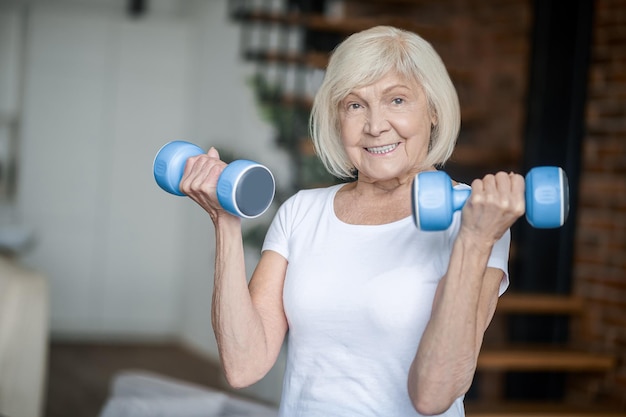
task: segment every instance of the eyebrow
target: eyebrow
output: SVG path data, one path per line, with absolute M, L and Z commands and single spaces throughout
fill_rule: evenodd
M 382 90 L 382 94 L 386 94 L 395 89 L 400 89 L 409 90 L 410 92 L 411 88 L 407 85 L 405 84 L 394 84 L 392 85 L 387 87 Z M 345 100 L 346 99 L 351 96 L 356 96 L 360 98 L 362 96 L 353 90 L 352 90 L 341 101 Z
M 388 87 L 383 90 L 383 93 L 387 93 L 394 89 L 399 88 L 407 90 L 411 90 L 412 89 L 408 86 L 404 84 L 395 84 Z

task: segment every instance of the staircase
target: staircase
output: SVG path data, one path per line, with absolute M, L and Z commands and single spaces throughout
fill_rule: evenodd
M 525 90 L 514 81 L 518 75 L 510 68 L 525 68 L 525 53 L 500 44 L 511 33 L 528 31 L 523 11 L 528 2 L 520 0 L 507 3 L 509 20 L 521 26 L 512 30 L 497 29 L 487 35 L 474 35 L 466 19 L 470 2 L 456 1 L 430 2 L 423 0 L 231 0 L 229 13 L 242 27 L 242 55 L 257 66 L 256 91 L 260 106 L 270 114 L 278 133 L 277 143 L 292 155 L 297 171 L 293 185 L 295 189 L 327 185 L 332 182 L 315 156 L 307 132 L 307 120 L 313 96 L 328 61 L 328 54 L 346 35 L 375 25 L 389 24 L 419 33 L 433 44 L 447 64 L 450 75 L 459 93 L 463 118 L 462 132 L 456 150 L 446 169 L 455 179 L 469 183 L 474 178 L 496 170 L 518 170 L 522 156 L 521 122 L 515 125 Z M 577 376 L 596 375 L 612 371 L 616 365 L 615 357 L 604 352 L 592 352 L 587 347 L 568 344 L 519 344 L 506 342 L 507 320 L 517 316 L 543 316 L 566 317 L 578 331 L 584 330 L 586 320 L 585 301 L 577 296 L 543 294 L 523 294 L 509 291 L 500 298 L 495 318 L 485 336 L 485 343 L 478 359 L 476 380 L 466 403 L 467 417 L 562 417 L 626 417 L 626 405 L 605 404 L 596 388 L 575 396 L 566 388 L 564 397 L 548 400 L 513 400 L 504 392 L 508 373 L 551 372 Z M 505 63 L 501 73 L 490 72 L 475 64 L 478 59 L 470 51 L 501 47 L 496 53 L 498 60 Z M 494 80 L 507 84 L 505 96 L 489 95 L 493 91 L 483 87 Z M 494 38 L 494 45 L 481 45 L 482 41 Z M 491 7 L 487 5 L 484 13 L 491 13 Z M 507 120 L 504 133 L 501 120 Z M 502 136 L 512 138 L 502 142 Z M 472 11 L 479 6 L 475 1 Z
M 504 293 L 499 301 L 495 317 L 485 336 L 485 343 L 478 360 L 477 373 L 486 377 L 482 379 L 478 378 L 480 395 L 478 399 L 466 401 L 467 417 L 515 417 L 528 416 L 555 417 L 559 416 L 590 417 L 626 416 L 626 411 L 616 404 L 608 405 L 596 400 L 597 393 L 590 393 L 581 397 L 539 402 L 535 401 L 506 401 L 501 390 L 506 372 L 531 372 L 535 371 L 562 372 L 569 374 L 585 374 L 610 372 L 616 365 L 616 358 L 610 354 L 590 351 L 584 347 L 566 345 L 539 345 L 533 344 L 519 345 L 502 342 L 502 336 L 493 334 L 501 333 L 507 317 L 514 315 L 550 315 L 567 316 L 581 330 L 585 328 L 586 316 L 584 300 L 580 297 L 572 295 L 531 294 L 511 293 Z

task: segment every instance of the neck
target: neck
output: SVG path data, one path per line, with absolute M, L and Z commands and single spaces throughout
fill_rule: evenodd
M 357 181 L 348 184 L 341 188 L 335 199 L 335 213 L 340 220 L 352 224 L 367 224 L 371 225 L 388 223 L 399 220 L 411 215 L 411 188 L 415 175 L 411 174 L 403 177 L 384 180 L 373 181 L 360 175 Z
M 367 195 L 388 194 L 398 192 L 404 193 L 406 189 L 411 187 L 415 177 L 419 172 L 430 171 L 434 171 L 435 167 L 431 167 L 424 170 L 415 170 L 401 176 L 382 180 L 360 175 L 356 181 L 355 181 L 353 190 L 363 195 Z

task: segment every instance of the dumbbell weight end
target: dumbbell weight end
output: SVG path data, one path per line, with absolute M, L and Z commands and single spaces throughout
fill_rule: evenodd
M 445 230 L 449 227 L 452 221 L 454 211 L 459 210 L 463 207 L 470 194 L 470 190 L 460 189 L 452 189 L 450 177 L 445 173 L 441 171 L 428 171 L 420 173 L 416 176 L 413 182 L 412 193 L 413 219 L 418 229 L 429 231 Z
M 525 182 L 526 219 L 534 228 L 557 228 L 562 226 L 568 218 L 569 210 L 569 187 L 567 175 L 562 168 L 553 166 L 534 167 L 526 174 Z
M 217 195 L 220 205 L 227 211 L 240 217 L 247 218 L 255 218 L 263 214 L 270 206 L 274 197 L 275 189 L 275 183 L 272 173 L 264 166 L 253 161 L 241 159 L 232 162 L 226 166 L 220 175 L 217 185 Z
M 153 171 L 155 180 L 160 187 L 165 191 L 171 194 L 184 197 L 185 193 L 181 192 L 179 187 L 183 174 L 186 162 L 189 158 L 204 153 L 203 149 L 191 143 L 183 141 L 173 141 L 166 144 L 160 148 L 155 157 L 153 164 Z

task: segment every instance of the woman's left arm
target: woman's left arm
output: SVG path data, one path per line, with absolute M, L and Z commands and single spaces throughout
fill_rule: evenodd
M 500 284 L 504 274 L 501 270 L 487 267 L 493 246 L 524 212 L 524 178 L 518 175 L 501 172 L 473 182 L 471 194 L 463 209 L 461 228 L 453 246 L 447 272 L 439 282 L 433 303 L 432 312 L 409 372 L 408 387 L 412 402 L 417 411 L 425 415 L 439 414 L 447 410 L 456 399 L 467 392 L 473 379 L 484 333 L 495 312 Z

